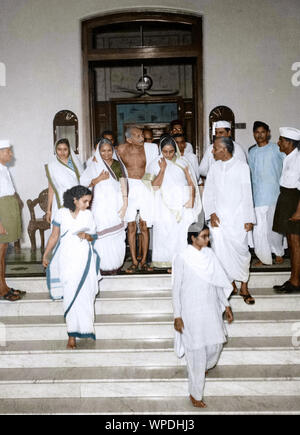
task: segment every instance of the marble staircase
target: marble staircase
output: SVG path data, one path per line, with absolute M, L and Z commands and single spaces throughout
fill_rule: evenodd
M 0 414 L 70 414 L 184 414 L 207 413 L 229 414 L 262 413 L 291 413 L 300 414 L 300 295 L 276 295 L 271 286 L 286 281 L 288 272 L 251 273 L 249 286 L 256 299 L 255 306 L 247 306 L 239 296 L 232 296 L 231 301 L 235 321 L 227 326 L 230 338 L 224 348 L 218 366 L 208 373 L 205 389 L 205 400 L 208 406 L 205 410 L 195 409 L 188 399 L 185 361 L 177 359 L 173 350 L 173 323 L 171 293 L 171 280 L 169 275 L 142 275 L 107 277 L 100 283 L 100 294 L 95 301 L 97 341 L 79 340 L 77 350 L 71 351 L 66 349 L 66 329 L 63 319 L 62 302 L 49 300 L 44 278 L 10 278 L 9 283 L 12 287 L 27 290 L 27 295 L 19 302 L 0 302 Z

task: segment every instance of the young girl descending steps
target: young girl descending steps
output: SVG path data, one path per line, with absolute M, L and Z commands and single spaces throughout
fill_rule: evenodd
M 64 193 L 64 207 L 58 210 L 52 222 L 53 228 L 43 258 L 43 264 L 47 269 L 47 285 L 52 299 L 63 299 L 64 313 L 69 338 L 67 348 L 72 349 L 76 348 L 76 338 L 95 338 L 94 321 L 94 303 L 98 288 L 98 282 L 101 277 L 100 272 L 100 260 L 93 248 L 92 242 L 95 238 L 96 228 L 91 212 L 88 208 L 92 197 L 91 191 L 83 186 L 79 185 L 71 188 Z M 55 246 L 51 261 L 49 263 L 48 256 Z

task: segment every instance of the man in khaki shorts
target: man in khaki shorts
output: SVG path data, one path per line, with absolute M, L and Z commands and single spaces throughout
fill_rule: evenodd
M 21 222 L 20 209 L 13 184 L 6 164 L 10 162 L 13 156 L 10 144 L 8 140 L 0 140 L 0 299 L 4 300 L 13 301 L 19 300 L 26 292 L 9 288 L 5 279 L 5 257 L 9 242 L 13 242 L 19 239 L 21 235 Z

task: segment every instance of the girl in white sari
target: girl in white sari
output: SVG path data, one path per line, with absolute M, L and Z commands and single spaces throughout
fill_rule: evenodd
M 170 135 L 165 135 L 160 142 L 160 156 L 152 161 L 148 166 L 143 181 L 152 189 L 154 196 L 154 213 L 153 236 L 152 266 L 159 268 L 168 268 L 168 273 L 171 273 L 172 260 L 174 255 L 182 251 L 187 245 L 187 236 L 188 228 L 193 222 L 197 221 L 198 216 L 202 208 L 197 182 L 187 160 L 180 156 L 180 152 L 174 139 Z
M 83 173 L 80 179 L 80 183 L 88 187 L 93 187 L 93 192 L 92 211 L 96 225 L 97 231 L 97 238 L 94 246 L 101 259 L 101 274 L 115 274 L 122 266 L 124 262 L 126 250 L 125 238 L 126 238 L 124 217 L 127 207 L 127 183 L 125 171 L 122 163 L 114 158 L 114 148 L 110 140 L 106 139 L 102 139 L 99 143 L 92 159 L 86 170 Z
M 49 186 L 48 187 L 48 204 L 46 218 L 49 223 L 51 223 L 52 217 L 55 216 L 56 211 L 63 206 L 63 195 L 66 190 L 74 186 L 79 184 L 80 175 L 83 171 L 83 167 L 77 156 L 74 153 L 70 146 L 68 139 L 64 138 L 57 141 L 55 148 L 55 155 L 53 159 L 50 163 L 45 165 L 46 175 L 48 179 Z
M 66 322 L 69 339 L 67 347 L 72 349 L 76 347 L 76 338 L 95 338 L 94 322 L 94 305 L 95 297 L 98 292 L 98 282 L 100 278 L 99 267 L 99 261 L 91 243 L 95 238 L 96 227 L 91 212 L 88 208 L 92 197 L 91 191 L 85 187 L 78 185 L 65 192 L 64 197 L 64 207 L 58 210 L 52 222 L 53 228 L 43 258 L 43 264 L 47 269 L 47 285 L 52 299 L 64 299 L 64 315 Z M 55 246 L 54 252 L 49 263 L 48 256 Z

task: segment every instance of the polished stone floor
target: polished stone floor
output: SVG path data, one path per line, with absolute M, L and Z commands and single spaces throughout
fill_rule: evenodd
M 9 244 L 6 260 L 6 277 L 13 277 L 17 276 L 22 277 L 28 276 L 37 277 L 45 276 L 45 271 L 41 263 L 42 257 L 40 249 L 38 249 L 34 252 L 31 252 L 30 248 L 22 248 L 20 252 L 16 252 L 14 246 Z M 290 271 L 290 260 L 287 252 L 283 263 L 279 265 L 274 264 L 269 266 L 254 266 L 257 261 L 256 255 L 252 254 L 251 266 L 250 270 L 251 272 L 280 271 Z M 121 270 L 118 274 L 125 275 L 125 270 L 131 263 L 131 259 L 129 254 L 127 251 L 125 262 Z M 154 269 L 154 272 L 135 272 L 139 274 L 165 273 L 166 269 Z M 151 252 L 149 256 L 151 259 Z

